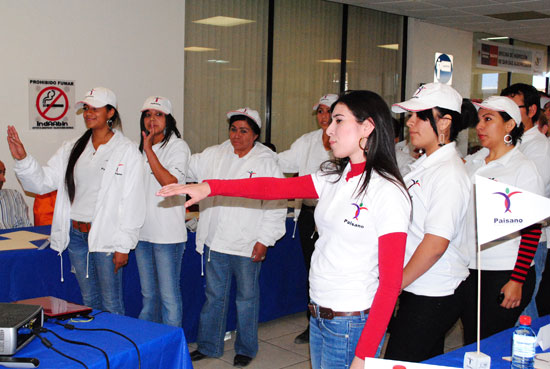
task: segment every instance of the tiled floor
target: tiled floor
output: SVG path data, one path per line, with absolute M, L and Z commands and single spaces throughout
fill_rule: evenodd
M 305 344 L 298 345 L 294 343 L 294 338 L 307 327 L 307 321 L 304 313 L 298 313 L 265 323 L 259 324 L 259 351 L 257 356 L 247 368 L 256 369 L 310 369 L 309 352 L 309 345 Z M 225 369 L 234 368 L 232 364 L 235 353 L 233 346 L 234 342 L 234 334 L 231 339 L 225 342 L 225 351 L 223 356 L 219 359 L 209 358 L 193 363 L 195 369 Z M 462 328 L 460 322 L 448 333 L 445 343 L 445 352 L 453 350 L 461 346 L 462 336 Z M 196 350 L 196 343 L 188 344 L 190 352 Z

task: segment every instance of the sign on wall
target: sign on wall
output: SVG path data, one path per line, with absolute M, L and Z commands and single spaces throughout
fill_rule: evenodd
M 434 82 L 438 82 L 444 84 L 452 85 L 453 63 L 453 56 L 448 54 L 442 53 L 435 53 L 434 72 Z
M 29 79 L 29 117 L 30 129 L 73 129 L 75 124 L 75 113 L 73 108 L 75 103 L 74 92 L 74 81 L 51 79 Z
M 477 43 L 476 47 L 477 59 L 477 66 L 482 68 L 495 69 L 509 72 L 513 72 L 529 74 L 544 74 L 546 63 L 545 52 L 541 50 L 518 47 L 511 45 L 483 41 Z

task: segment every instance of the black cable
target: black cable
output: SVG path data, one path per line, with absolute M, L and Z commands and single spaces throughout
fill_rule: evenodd
M 60 336 L 56 333 L 53 331 L 46 328 L 42 328 L 47 332 L 51 333 L 61 340 L 68 343 L 77 345 L 86 346 L 99 350 L 104 356 L 106 360 L 107 365 L 107 369 L 110 369 L 110 364 L 108 356 L 106 352 L 100 348 L 91 344 L 85 342 L 77 341 L 70 340 Z
M 54 351 L 62 356 L 63 356 L 80 364 L 86 368 L 86 369 L 90 369 L 83 362 L 64 353 L 60 351 L 53 347 L 53 344 L 47 339 L 41 336 L 38 330 L 33 330 L 33 334 L 39 338 L 45 347 Z
M 62 326 L 67 329 L 71 330 L 92 331 L 105 331 L 113 333 L 118 335 L 124 338 L 130 342 L 135 348 L 137 353 L 138 361 L 138 368 L 140 369 L 141 367 L 141 361 L 140 352 L 138 347 L 136 343 L 128 337 L 121 333 L 110 329 L 104 328 L 78 328 L 71 324 L 63 324 L 57 321 L 56 320 L 55 324 Z

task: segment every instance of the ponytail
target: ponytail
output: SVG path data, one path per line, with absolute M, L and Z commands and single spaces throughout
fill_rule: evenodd
M 75 165 L 86 146 L 92 134 L 92 129 L 88 129 L 76 142 L 71 151 L 65 175 L 65 184 L 66 184 L 71 204 L 72 204 L 75 194 L 74 169 Z

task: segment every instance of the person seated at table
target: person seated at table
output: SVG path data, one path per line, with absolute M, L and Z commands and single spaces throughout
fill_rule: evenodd
M 340 95 L 332 110 L 332 121 L 326 131 L 335 160 L 326 163 L 314 174 L 290 178 L 253 178 L 234 180 L 208 180 L 196 185 L 169 185 L 160 190 L 158 195 L 167 196 L 186 193 L 193 198 L 186 202 L 186 207 L 211 195 L 210 201 L 228 201 L 223 196 L 233 196 L 259 199 L 319 198 L 314 214 L 319 233 L 312 259 L 309 278 L 310 288 L 310 353 L 312 368 L 364 368 L 364 358 L 377 356 L 401 286 L 405 247 L 411 208 L 410 198 L 396 164 L 393 128 L 389 108 L 381 97 L 372 91 L 349 91 Z
M 521 313 L 531 299 L 535 284 L 535 273 L 533 261 L 541 233 L 541 226 L 537 224 L 521 229 L 521 235 L 481 249 L 481 300 L 480 335 L 482 339 L 514 326 Z M 540 195 L 544 195 L 544 184 L 534 163 L 523 154 L 517 146 L 523 134 L 522 116 L 518 105 L 510 97 L 500 96 L 492 96 L 480 103 L 473 103 L 479 107 L 478 115 L 479 119 L 476 130 L 483 148 L 476 153 L 465 157 L 465 167 L 471 181 L 475 186 L 475 176 L 481 176 Z M 471 196 L 466 217 L 465 231 L 462 240 L 463 245 L 469 249 L 469 264 L 470 274 L 464 283 L 465 305 L 461 318 L 464 326 L 464 343 L 469 344 L 475 342 L 477 334 L 477 300 L 478 270 L 474 205 L 474 196 Z
M 140 231 L 138 244 L 135 251 L 140 278 L 143 306 L 138 318 L 178 327 L 182 326 L 182 299 L 180 287 L 181 265 L 187 239 L 187 230 L 185 226 L 185 208 L 181 206 L 183 198 L 162 199 L 156 196 L 156 192 L 164 185 L 172 183 L 185 183 L 190 153 L 187 143 L 181 139 L 181 135 L 176 125 L 176 121 L 172 114 L 172 103 L 162 96 L 152 96 L 146 99 L 141 109 L 140 128 L 142 135 L 139 148 L 143 155 L 146 213 L 144 224 Z
M 86 132 L 79 138 L 65 142 L 43 168 L 37 160 L 27 153 L 14 126 L 8 126 L 8 145 L 15 162 L 15 172 L 25 189 L 34 193 L 43 194 L 54 190 L 58 191 L 51 231 L 51 248 L 58 251 L 62 262 L 62 252 L 67 249 L 79 284 L 84 304 L 92 308 L 124 315 L 122 288 L 122 267 L 128 263 L 128 252 L 136 247 L 139 231 L 143 223 L 145 213 L 143 181 L 143 163 L 136 145 L 124 136 L 118 128 L 121 126 L 115 94 L 107 88 L 99 87 L 91 90 L 76 105 L 76 109 L 82 109 Z
M 197 252 L 202 254 L 205 262 L 206 284 L 206 300 L 201 311 L 197 341 L 198 349 L 191 353 L 191 359 L 195 361 L 210 357 L 221 357 L 224 352 L 224 342 L 230 289 L 233 275 L 236 281 L 237 335 L 236 333 L 234 365 L 241 367 L 248 365 L 258 352 L 259 278 L 261 263 L 266 257 L 267 247 L 272 246 L 285 234 L 286 201 L 269 201 L 223 198 L 209 198 L 200 203 L 200 213 L 196 239 Z M 192 155 L 189 166 L 189 181 L 198 181 L 211 178 L 225 179 L 265 177 L 270 176 L 283 177 L 276 160 L 276 154 L 256 140 L 260 137 L 261 120 L 257 111 L 247 108 L 243 108 L 226 113 L 229 120 L 229 139 L 221 144 L 207 148 L 203 152 Z
M 6 168 L 3 162 L 0 160 L 0 229 L 6 229 L 26 227 L 32 226 L 31 222 L 28 215 L 28 207 L 21 193 L 14 189 L 3 189 L 3 186 L 6 181 Z

